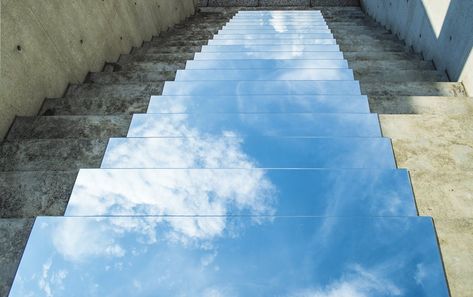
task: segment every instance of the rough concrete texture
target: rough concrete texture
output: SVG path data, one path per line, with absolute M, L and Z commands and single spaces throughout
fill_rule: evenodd
M 59 216 L 63 215 L 78 171 L 40 171 L 18 172 L 0 172 L 0 218 L 33 218 L 38 215 L 53 216 Z
M 33 219 L 0 219 L 0 261 L 1 265 L 0 274 L 0 296 L 6 297 L 8 294 L 11 282 L 12 282 L 19 263 L 31 229 L 33 224 Z
M 473 114 L 473 98 L 465 97 L 451 97 L 429 96 L 369 96 L 370 111 L 381 114 L 437 114 L 441 115 L 458 114 Z
M 105 61 L 115 61 L 121 53 L 128 53 L 132 46 L 139 46 L 144 41 L 161 31 L 193 14 L 195 6 L 194 0 L 93 1 L 66 1 L 56 0 L 45 2 L 30 0 L 23 1 L 1 0 L 1 58 L 0 105 L 0 140 L 5 135 L 15 115 L 32 115 L 37 113 L 45 97 L 60 97 L 69 83 L 78 83 L 83 80 L 88 71 L 100 71 Z
M 7 140 L 30 139 L 44 139 L 67 138 L 104 138 L 126 136 L 131 120 L 131 115 L 97 116 L 79 116 L 50 116 L 46 117 L 42 116 L 32 117 L 17 117 L 14 122 L 7 136 Z
M 149 97 L 135 98 L 112 98 L 104 97 L 96 98 L 84 97 L 71 100 L 68 98 L 62 98 L 46 99 L 38 115 L 52 116 L 50 115 L 94 115 L 101 114 L 106 115 L 125 114 L 142 113 L 146 111 L 150 99 Z
M 66 93 L 66 97 L 74 98 L 77 97 L 107 97 L 114 98 L 131 97 L 135 98 L 142 97 L 148 97 L 154 94 L 161 94 L 164 84 L 163 82 L 152 82 L 150 83 L 108 84 L 97 84 L 93 83 L 89 84 L 78 84 L 70 85 Z
M 0 171 L 14 171 L 57 170 L 64 171 L 90 167 L 99 167 L 107 144 L 107 139 L 35 139 L 31 140 L 5 141 L 0 150 Z
M 377 21 L 405 41 L 408 46 L 412 46 L 416 51 L 422 53 L 426 59 L 432 59 L 439 70 L 446 71 L 452 80 L 463 82 L 468 92 L 473 93 L 473 35 L 471 31 L 473 27 L 473 0 L 458 0 L 436 1 L 423 0 L 411 1 L 373 0 L 361 0 L 362 6 L 365 11 Z

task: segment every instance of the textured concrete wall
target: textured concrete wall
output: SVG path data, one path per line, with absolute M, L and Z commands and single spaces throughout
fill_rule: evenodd
M 37 113 L 45 97 L 61 97 L 69 83 L 82 82 L 88 71 L 101 71 L 104 62 L 116 61 L 120 54 L 128 53 L 132 46 L 140 46 L 144 40 L 149 40 L 154 35 L 193 14 L 197 0 L 53 0 L 46 1 L 28 0 L 1 0 L 1 44 L 0 119 L 0 140 L 5 135 L 15 115 L 33 115 Z
M 462 81 L 471 97 L 473 93 L 473 0 L 444 0 L 440 1 L 422 0 L 361 0 L 364 11 L 396 34 L 416 51 L 422 53 L 425 59 L 434 61 L 437 69 L 446 72 L 452 81 Z

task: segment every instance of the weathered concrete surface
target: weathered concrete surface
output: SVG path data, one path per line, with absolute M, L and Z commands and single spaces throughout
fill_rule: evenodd
M 407 1 L 377 0 L 361 0 L 362 7 L 366 13 L 404 40 L 408 46 L 412 46 L 417 52 L 421 52 L 426 59 L 432 59 L 439 70 L 447 72 L 452 80 L 463 82 L 469 93 L 473 93 L 473 35 L 471 29 L 473 25 L 473 1 L 468 0 L 431 1 L 427 0 Z
M 473 218 L 447 218 L 435 219 L 435 224 L 438 236 L 447 275 L 449 279 L 449 285 L 452 297 L 471 297 L 473 290 L 473 282 L 471 281 L 473 276 L 473 255 L 472 251 L 473 241 Z
M 131 115 L 87 116 L 76 116 L 51 116 L 17 117 L 12 126 L 7 136 L 7 140 L 32 139 L 78 138 L 98 138 L 125 137 L 127 133 L 131 119 Z
M 0 296 L 7 296 L 11 282 L 12 282 L 24 249 L 33 223 L 33 219 L 0 219 L 0 261 L 1 265 L 0 274 Z
M 55 216 L 62 216 L 67 205 L 78 171 L 37 171 L 15 172 L 0 172 L 0 218 L 33 218 L 38 215 Z
M 79 97 L 72 100 L 69 98 L 58 98 L 46 99 L 38 115 L 44 115 L 48 116 L 55 115 L 92 115 L 101 114 L 108 115 L 141 113 L 146 112 L 150 97 L 129 98 L 129 97 L 122 98 L 94 97 Z
M 100 71 L 105 61 L 114 61 L 123 53 L 128 53 L 133 46 L 140 46 L 143 40 L 150 40 L 152 36 L 194 13 L 195 5 L 194 0 L 172 0 L 112 1 L 79 0 L 67 1 L 55 0 L 46 2 L 30 0 L 21 1 L 1 0 L 1 54 L 0 109 L 0 139 L 4 137 L 15 115 L 33 115 L 37 113 L 45 97 L 60 97 L 68 84 L 81 82 L 89 71 Z
M 11 141 L 4 142 L 0 150 L 0 171 L 23 171 L 46 170 L 61 171 L 74 170 L 82 168 L 92 168 L 99 167 L 105 150 L 108 139 L 35 139 L 31 140 Z
M 451 97 L 429 96 L 370 96 L 369 101 L 370 107 L 372 112 L 383 114 L 437 114 L 441 115 L 450 114 L 473 114 L 473 98 L 467 97 Z

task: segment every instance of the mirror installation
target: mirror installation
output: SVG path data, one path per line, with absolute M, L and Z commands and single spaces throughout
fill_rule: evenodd
M 99 296 L 288 297 L 379 296 L 445 297 L 449 294 L 432 218 L 418 216 L 408 172 L 396 166 L 390 139 L 383 138 L 377 114 L 370 113 L 368 103 L 320 11 L 239 11 L 177 75 L 175 81 L 166 82 L 162 95 L 152 97 L 147 114 L 134 114 L 127 138 L 114 138 L 110 140 L 100 169 L 81 169 L 64 217 L 37 217 L 10 293 L 10 297 L 39 296 Z

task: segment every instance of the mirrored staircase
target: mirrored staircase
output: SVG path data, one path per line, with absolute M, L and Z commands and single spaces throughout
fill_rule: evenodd
M 408 171 L 397 167 L 391 140 L 382 135 L 378 114 L 370 113 L 368 97 L 361 93 L 388 95 L 388 89 L 369 82 L 360 84 L 357 78 L 362 61 L 352 70 L 348 56 L 358 60 L 369 45 L 339 43 L 320 10 L 264 11 L 238 11 L 212 38 L 206 31 L 189 48 L 181 46 L 182 38 L 170 39 L 169 48 L 144 47 L 123 60 L 129 68 L 116 72 L 89 75 L 90 84 L 73 86 L 67 92 L 81 102 L 94 96 L 101 98 L 88 106 L 103 110 L 98 101 L 107 99 L 139 102 L 152 93 L 147 110 L 129 108 L 126 116 L 113 115 L 122 105 L 107 108 L 110 134 L 100 130 L 101 140 L 61 140 L 58 145 L 67 142 L 69 147 L 59 153 L 64 157 L 53 162 L 46 158 L 33 162 L 5 163 L 4 168 L 38 169 L 45 164 L 57 170 L 80 168 L 63 216 L 40 216 L 36 218 L 9 296 L 69 296 L 78 292 L 86 296 L 431 296 L 450 296 L 432 218 L 418 215 Z M 163 66 L 162 55 L 175 55 L 178 48 L 187 52 L 200 51 L 183 64 L 183 70 L 169 68 L 159 72 L 135 70 Z M 72 109 L 62 98 L 46 101 L 43 112 L 49 114 Z M 77 154 L 100 155 L 104 157 L 91 163 L 77 161 Z M 57 154 L 49 142 L 34 142 Z M 89 117 L 85 120 L 102 125 L 103 118 Z M 370 74 L 374 81 L 378 75 L 375 68 Z M 74 110 L 85 110 L 78 102 Z M 90 134 L 91 129 L 73 132 Z M 426 71 L 426 78 L 437 75 Z M 55 125 L 62 124 L 60 116 Z

